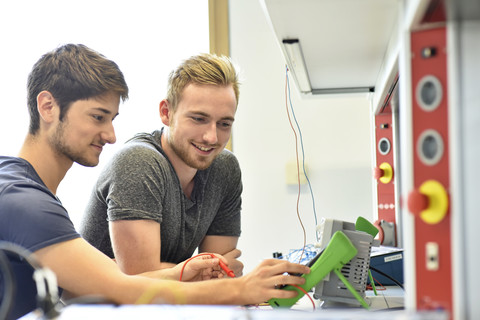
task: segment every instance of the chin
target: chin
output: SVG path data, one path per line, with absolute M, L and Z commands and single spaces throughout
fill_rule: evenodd
M 91 161 L 90 161 L 83 159 L 81 160 L 76 160 L 75 162 L 82 166 L 87 167 L 94 167 L 98 165 L 99 163 L 99 159 Z
M 81 165 L 81 166 L 88 167 L 95 167 L 99 164 L 98 163 L 92 164 L 94 163 L 77 163 Z
M 196 164 L 195 167 L 198 170 L 204 170 L 211 166 L 211 165 L 213 161 L 208 161 L 210 162 L 201 162 Z

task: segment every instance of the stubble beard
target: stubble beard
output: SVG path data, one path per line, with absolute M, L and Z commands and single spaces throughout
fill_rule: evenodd
M 70 146 L 64 142 L 66 123 L 61 121 L 55 132 L 53 136 L 49 138 L 49 142 L 52 148 L 56 153 L 56 154 L 60 156 L 64 156 L 68 158 L 72 161 L 86 167 L 94 167 L 98 164 L 98 160 L 95 162 L 90 161 L 84 156 L 78 152 L 74 151 L 71 146 Z
M 186 164 L 190 167 L 199 170 L 204 170 L 208 168 L 216 157 L 212 158 L 203 157 L 197 156 L 199 157 L 192 156 L 189 154 L 188 149 L 190 146 L 194 147 L 188 142 L 185 143 L 187 144 L 185 147 L 177 145 L 174 140 L 170 135 L 169 137 L 169 143 L 171 148 L 176 155 Z

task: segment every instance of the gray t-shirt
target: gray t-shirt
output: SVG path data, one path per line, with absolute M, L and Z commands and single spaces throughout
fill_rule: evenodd
M 198 170 L 194 178 L 194 186 L 190 200 L 185 196 L 173 167 L 162 149 L 160 139 L 163 129 L 149 134 L 145 133 L 139 134 L 129 141 L 123 147 L 104 168 L 97 181 L 88 204 L 81 227 L 81 234 L 87 241 L 110 257 L 114 257 L 110 239 L 108 221 L 145 219 L 156 221 L 161 224 L 161 262 L 178 263 L 190 258 L 206 235 L 240 236 L 240 219 L 242 186 L 240 166 L 236 158 L 228 149 L 221 152 L 207 170 Z

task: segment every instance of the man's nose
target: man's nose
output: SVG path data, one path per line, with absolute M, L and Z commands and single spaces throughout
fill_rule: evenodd
M 105 131 L 103 132 L 102 137 L 102 138 L 106 143 L 113 144 L 116 142 L 116 138 L 115 131 L 113 124 L 109 124 Z
M 209 124 L 206 129 L 203 136 L 203 139 L 210 144 L 215 144 L 218 142 L 217 127 L 216 123 L 211 123 L 213 124 Z

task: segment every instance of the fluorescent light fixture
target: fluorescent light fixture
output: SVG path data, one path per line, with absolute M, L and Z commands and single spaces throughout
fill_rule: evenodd
M 298 39 L 283 39 L 283 43 L 287 57 L 287 61 L 288 65 L 292 72 L 295 80 L 299 89 L 303 93 L 311 93 L 312 91 L 305 63 L 300 44 Z

